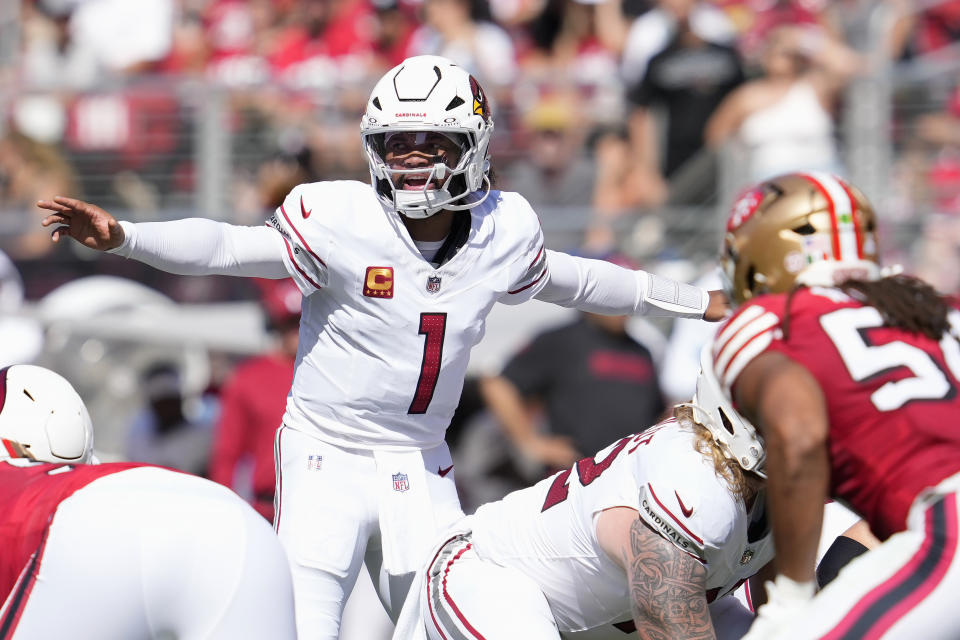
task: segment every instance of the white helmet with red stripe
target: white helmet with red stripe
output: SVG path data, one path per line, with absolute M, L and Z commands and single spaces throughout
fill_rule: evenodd
M 490 190 L 489 172 L 490 168 L 489 149 L 493 127 L 489 99 L 473 76 L 450 60 L 441 56 L 424 55 L 408 58 L 385 74 L 378 82 L 371 93 L 361 124 L 363 147 L 369 165 L 372 185 L 383 203 L 411 218 L 425 218 L 443 210 L 467 210 L 476 206 L 486 198 Z M 457 149 L 455 161 L 439 154 L 431 157 L 425 167 L 405 168 L 391 165 L 387 158 L 391 137 L 420 136 L 419 144 L 423 144 L 425 138 L 441 136 Z M 399 186 L 408 178 L 415 178 L 417 187 Z
M 739 304 L 757 295 L 790 291 L 797 284 L 831 286 L 850 278 L 873 280 L 880 278 L 875 216 L 872 206 L 859 190 L 837 176 L 816 172 L 800 172 L 772 178 L 743 193 L 734 204 L 728 220 L 721 261 L 730 297 L 734 304 Z
M 0 456 L 0 460 L 22 458 L 45 462 L 90 463 L 93 459 L 93 431 L 90 417 L 83 401 L 70 383 L 60 375 L 43 367 L 31 365 L 13 365 L 0 370 Z

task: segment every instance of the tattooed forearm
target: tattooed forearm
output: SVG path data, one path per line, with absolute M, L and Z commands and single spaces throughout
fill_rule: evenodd
M 697 560 L 680 550 L 637 519 L 632 523 L 630 532 L 632 556 L 627 569 L 634 620 L 640 637 L 655 640 L 711 640 L 716 638 L 708 610 L 705 593 L 706 570 Z

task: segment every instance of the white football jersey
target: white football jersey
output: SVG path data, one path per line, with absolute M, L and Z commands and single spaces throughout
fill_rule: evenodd
M 773 542 L 759 505 L 751 515 L 715 473 L 712 462 L 694 448 L 694 432 L 670 419 L 642 433 L 623 438 L 595 455 L 529 488 L 509 494 L 504 500 L 482 506 L 467 520 L 478 557 L 518 569 L 538 583 L 548 601 L 561 633 L 607 628 L 616 625 L 622 632 L 633 627 L 626 572 L 600 548 L 596 535 L 596 521 L 601 511 L 615 507 L 635 508 L 644 521 L 679 548 L 700 561 L 707 569 L 707 598 L 710 602 L 730 592 L 773 558 Z
M 471 348 L 482 339 L 487 315 L 495 302 L 518 303 L 532 298 L 546 283 L 546 257 L 539 219 L 524 198 L 515 193 L 492 191 L 485 202 L 458 215 L 470 216 L 471 226 L 466 242 L 452 258 L 436 269 L 421 256 L 398 214 L 383 207 L 368 183 L 338 180 L 296 186 L 267 224 L 280 232 L 287 243 L 286 267 L 304 295 L 296 371 L 283 422 L 298 429 L 313 430 L 320 438 L 340 446 L 363 448 L 427 448 L 441 443 L 460 397 Z

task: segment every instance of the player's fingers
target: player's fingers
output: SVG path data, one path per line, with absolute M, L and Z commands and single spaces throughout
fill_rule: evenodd
M 51 238 L 54 243 L 59 242 L 61 235 L 68 235 L 68 227 L 64 226 L 60 226 L 55 229 L 51 232 Z
M 36 203 L 37 207 L 49 210 L 67 214 L 71 211 L 70 207 L 65 206 L 56 202 L 47 200 L 41 200 Z
M 54 214 L 46 217 L 41 221 L 41 225 L 45 227 L 54 224 L 69 224 L 69 218 L 63 215 L 58 214 Z
M 54 196 L 54 202 L 66 208 L 65 210 L 71 210 L 76 212 L 80 212 L 88 214 L 95 214 L 101 211 L 99 207 L 78 199 L 61 196 Z

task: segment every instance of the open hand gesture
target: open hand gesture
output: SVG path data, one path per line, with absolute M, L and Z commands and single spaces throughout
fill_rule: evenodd
M 37 202 L 38 207 L 53 212 L 41 221 L 42 226 L 59 225 L 51 232 L 52 242 L 59 242 L 61 237 L 68 236 L 90 248 L 104 251 L 120 246 L 124 239 L 124 233 L 122 228 L 113 216 L 98 206 L 72 198 L 57 196 L 52 201 L 42 200 Z

